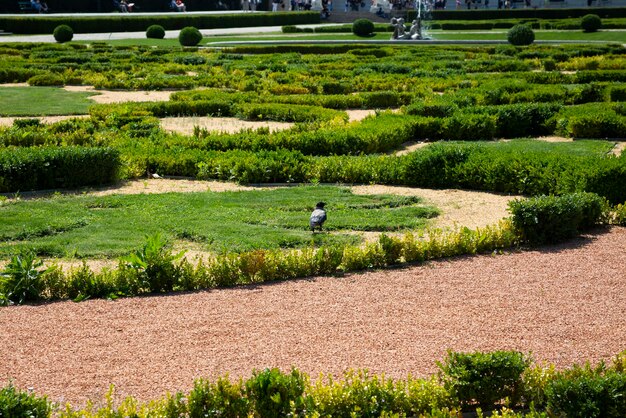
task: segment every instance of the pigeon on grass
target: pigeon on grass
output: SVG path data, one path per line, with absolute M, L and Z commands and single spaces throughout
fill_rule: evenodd
M 311 214 L 310 219 L 310 227 L 313 233 L 317 227 L 321 232 L 324 222 L 326 221 L 327 217 L 326 211 L 324 210 L 325 202 L 318 202 L 314 210 Z

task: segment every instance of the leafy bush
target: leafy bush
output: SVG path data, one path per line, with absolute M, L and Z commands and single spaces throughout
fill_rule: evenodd
M 54 29 L 53 34 L 53 35 L 55 39 L 58 43 L 63 43 L 68 42 L 72 40 L 74 34 L 73 30 L 70 26 L 66 25 L 59 25 Z
M 626 204 L 618 204 L 614 209 L 612 223 L 622 226 L 626 226 Z
M 19 390 L 11 384 L 0 389 L 0 417 L 21 417 L 46 418 L 51 416 L 52 408 L 46 397 L 39 397 L 35 394 Z
M 160 25 L 152 25 L 147 28 L 146 33 L 146 37 L 150 39 L 163 39 L 165 35 L 165 29 Z
M 375 27 L 373 22 L 367 19 L 356 19 L 353 23 L 352 27 L 352 31 L 356 36 L 363 37 L 370 37 L 374 33 Z
M 588 14 L 583 16 L 581 20 L 580 25 L 584 32 L 596 32 L 602 27 L 602 23 L 601 19 L 598 15 L 594 14 Z
M 345 372 L 341 380 L 334 380 L 329 377 L 326 382 L 320 378 L 308 392 L 314 401 L 314 410 L 322 417 L 355 417 L 420 416 L 429 414 L 436 410 L 442 410 L 452 406 L 447 392 L 433 379 L 417 379 L 409 378 L 405 381 L 394 381 L 383 376 L 370 375 L 367 371 L 357 370 L 350 370 Z
M 286 374 L 275 368 L 260 371 L 254 370 L 252 377 L 245 382 L 246 392 L 248 397 L 253 404 L 259 416 L 266 417 L 270 417 L 287 416 L 292 414 L 296 415 L 306 408 L 306 399 L 304 395 L 305 386 L 307 382 L 305 375 L 293 368 L 290 374 Z
M 136 272 L 137 276 L 136 278 L 141 291 L 154 292 L 169 292 L 173 290 L 177 284 L 181 275 L 180 267 L 174 263 L 184 255 L 184 251 L 177 254 L 171 254 L 167 247 L 167 243 L 159 233 L 146 237 L 146 241 L 142 249 L 134 252 L 127 256 L 121 259 L 128 267 Z
M 546 389 L 547 407 L 548 411 L 556 416 L 565 416 L 575 418 L 603 417 L 612 418 L 622 417 L 626 408 L 626 373 L 609 370 L 605 371 L 601 368 L 593 369 L 587 366 L 583 368 L 578 367 L 561 373 L 551 382 Z
M 442 362 L 437 362 L 440 369 L 440 377 L 446 390 L 465 407 L 477 405 L 484 409 L 493 409 L 497 403 L 507 398 L 515 405 L 519 396 L 522 383 L 522 374 L 529 367 L 530 359 L 520 352 L 508 351 L 499 351 L 488 353 L 460 353 L 448 351 L 448 357 Z
M 35 259 L 35 254 L 31 252 L 27 252 L 12 257 L 4 271 L 0 272 L 0 305 L 10 303 L 15 303 L 20 304 L 24 302 L 38 300 L 42 292 L 41 275 L 46 271 L 38 269 L 44 264 L 41 260 Z
M 178 39 L 180 44 L 183 46 L 194 46 L 198 45 L 201 41 L 203 37 L 199 30 L 194 27 L 189 26 L 184 28 L 180 31 Z
M 516 25 L 510 29 L 507 34 L 507 39 L 510 44 L 517 46 L 522 46 L 529 45 L 533 43 L 535 39 L 535 35 L 533 29 L 526 25 Z
M 249 416 L 250 408 L 249 401 L 245 394 L 244 383 L 240 380 L 236 383 L 231 382 L 227 377 L 220 377 L 215 383 L 202 379 L 195 380 L 193 388 L 188 396 L 188 406 L 189 418 L 203 418 L 208 416 L 241 417 Z
M 534 245 L 559 242 L 570 238 L 602 221 L 608 212 L 606 200 L 593 193 L 576 193 L 560 196 L 542 196 L 525 200 L 516 200 L 509 203 L 509 209 L 512 214 L 513 224 L 519 231 L 523 239 L 527 242 Z

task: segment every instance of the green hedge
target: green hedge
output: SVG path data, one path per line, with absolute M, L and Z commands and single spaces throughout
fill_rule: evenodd
M 405 157 L 405 174 L 402 180 L 404 184 L 419 187 L 444 188 L 462 188 L 528 195 L 561 194 L 582 191 L 597 193 L 615 204 L 626 201 L 626 186 L 622 180 L 626 174 L 626 158 L 588 157 L 523 149 L 512 143 L 511 148 L 490 146 L 482 144 L 435 144 L 419 152 L 415 152 Z
M 59 24 L 66 24 L 73 28 L 75 33 L 124 32 L 138 31 L 143 33 L 151 25 L 159 25 L 168 30 L 177 30 L 188 26 L 192 26 L 203 29 L 242 27 L 273 26 L 319 23 L 320 15 L 316 12 L 287 12 L 283 13 L 218 14 L 207 15 L 179 13 L 147 15 L 119 14 L 113 14 L 109 16 L 53 16 L 0 16 L 0 26 L 6 31 L 18 34 L 50 34 Z
M 624 203 L 626 199 L 626 158 L 578 155 L 536 150 L 531 147 L 525 151 L 523 144 L 515 142 L 509 146 L 499 143 L 497 147 L 486 144 L 435 144 L 404 156 L 382 155 L 305 157 L 300 151 L 277 150 L 257 152 L 238 150 L 220 152 L 191 148 L 174 143 L 164 148 L 152 146 L 145 150 L 134 147 L 121 150 L 130 167 L 135 167 L 138 176 L 148 171 L 165 174 L 234 181 L 243 183 L 292 182 L 319 181 L 325 183 L 376 183 L 431 188 L 461 188 L 527 195 L 562 194 L 583 191 L 596 193 L 606 198 L 613 204 Z
M 116 181 L 120 167 L 119 152 L 110 148 L 61 147 L 46 147 L 42 148 L 7 148 L 0 150 L 0 192 L 10 192 L 45 189 L 81 187 L 80 186 L 109 184 Z
M 623 364 L 617 368 L 608 368 L 601 366 L 594 369 L 589 366 L 579 367 L 563 371 L 550 381 L 546 388 L 547 408 L 555 416 L 565 416 L 574 418 L 593 417 L 615 417 L 622 416 L 626 410 L 626 375 Z
M 17 388 L 10 382 L 8 385 L 0 389 L 0 416 L 5 417 L 29 417 L 42 418 L 51 416 L 53 406 L 46 397 L 40 397 L 30 391 L 23 391 Z
M 477 405 L 484 410 L 492 410 L 496 405 L 506 398 L 513 405 L 518 404 L 523 392 L 523 384 L 522 375 L 530 365 L 530 358 L 522 353 L 510 351 L 499 351 L 488 353 L 457 353 L 449 351 L 448 356 L 443 363 L 438 363 L 441 372 L 441 378 L 444 387 L 449 392 L 451 397 L 466 409 L 471 408 Z
M 154 116 L 159 117 L 190 116 L 206 116 L 223 117 L 234 116 L 234 107 L 231 101 L 220 99 L 212 100 L 178 101 L 156 102 L 144 105 L 143 107 Z
M 589 13 L 589 8 L 529 8 L 527 9 L 487 9 L 465 10 L 432 10 L 432 16 L 435 21 L 446 20 L 484 20 L 517 19 L 556 19 L 579 18 Z M 593 11 L 601 17 L 620 18 L 626 17 L 626 7 L 612 7 L 610 8 L 594 8 Z M 415 18 L 416 12 L 409 11 L 407 20 L 409 21 Z
M 269 103 L 241 103 L 237 105 L 237 116 L 246 120 L 269 120 L 285 122 L 303 122 L 328 121 L 337 118 L 347 121 L 348 117 L 346 113 L 317 106 Z
M 74 409 L 71 405 L 63 406 L 63 416 L 124 416 L 173 418 L 218 416 L 233 417 L 257 416 L 262 417 L 296 416 L 301 417 L 413 417 L 418 416 L 451 417 L 486 414 L 511 418 L 556 416 L 621 418 L 626 407 L 626 375 L 624 371 L 625 353 L 618 354 L 610 366 L 574 366 L 556 373 L 553 365 L 530 367 L 530 357 L 516 351 L 458 353 L 450 351 L 443 362 L 438 362 L 440 369 L 438 375 L 425 378 L 390 379 L 382 375 L 372 375 L 365 370 L 348 370 L 338 379 L 329 378 L 314 379 L 294 368 L 285 372 L 277 368 L 255 369 L 248 379 L 231 380 L 227 375 L 213 380 L 199 378 L 194 381 L 193 388 L 187 393 L 180 392 L 143 404 L 130 397 L 113 407 L 112 402 L 94 408 L 92 404 L 101 404 L 92 399 L 85 409 Z M 61 409 L 43 397 L 17 389 L 10 384 L 0 390 L 0 413 L 5 412 L 5 416 L 32 416 L 46 418 Z M 506 399 L 506 410 L 497 411 L 502 406 L 494 402 Z M 487 393 L 488 401 L 480 396 Z
M 204 289 L 292 279 L 385 267 L 402 263 L 418 262 L 457 255 L 482 253 L 515 246 L 518 238 L 509 222 L 503 220 L 497 225 L 471 230 L 467 228 L 451 232 L 430 229 L 427 236 L 408 234 L 400 238 L 382 235 L 378 241 L 359 246 L 340 246 L 284 250 L 257 250 L 249 252 L 222 254 L 196 265 L 169 252 L 160 237 L 149 237 L 144 247 L 121 259 L 117 268 L 99 272 L 91 271 L 87 265 L 65 271 L 59 268 L 43 270 L 34 266 L 29 276 L 29 283 L 18 279 L 23 269 L 16 268 L 13 273 L 7 268 L 7 280 L 0 281 L 0 304 L 25 303 L 30 301 L 87 298 L 103 298 L 113 296 L 133 296 L 148 293 Z M 33 254 L 29 253 L 13 256 L 32 260 Z M 12 299 L 12 295 L 24 295 L 16 300 Z
M 512 214 L 513 225 L 517 228 L 524 241 L 533 245 L 539 245 L 549 243 L 555 243 L 567 240 L 592 227 L 601 223 L 607 211 L 608 206 L 605 199 L 593 193 L 576 193 L 559 196 L 542 196 L 524 200 L 516 200 L 509 203 L 509 208 Z

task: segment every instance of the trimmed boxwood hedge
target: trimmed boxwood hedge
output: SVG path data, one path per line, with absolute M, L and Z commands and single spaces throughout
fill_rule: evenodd
M 524 200 L 515 200 L 509 203 L 513 224 L 525 242 L 536 245 L 555 243 L 567 240 L 600 223 L 608 206 L 605 199 L 593 193 L 576 193 L 559 196 L 542 196 Z
M 119 152 L 111 148 L 65 147 L 42 147 L 40 148 L 6 148 L 0 150 L 0 192 L 8 192 L 75 187 L 108 184 L 116 181 L 120 167 L 120 161 Z
M 269 13 L 196 15 L 188 13 L 146 15 L 116 14 L 109 16 L 37 16 L 0 16 L 0 26 L 4 31 L 20 34 L 40 34 L 51 33 L 57 25 L 64 24 L 71 26 L 75 33 L 124 32 L 145 32 L 150 25 L 160 25 L 166 30 L 178 30 L 188 26 L 193 26 L 201 29 L 214 28 L 273 26 L 319 23 L 320 19 L 320 14 L 316 12 L 286 12 L 284 13 Z
M 488 9 L 466 10 L 432 10 L 432 16 L 434 20 L 483 20 L 506 19 L 561 19 L 581 17 L 589 13 L 589 8 L 529 8 L 525 9 Z M 626 17 L 626 7 L 612 7 L 610 8 L 593 8 L 594 13 L 602 17 L 610 17 L 615 18 L 622 17 Z M 415 18 L 416 11 L 409 11 L 407 21 L 410 21 Z

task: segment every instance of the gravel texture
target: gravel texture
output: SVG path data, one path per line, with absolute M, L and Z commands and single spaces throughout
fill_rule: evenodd
M 248 377 L 253 369 L 275 366 L 288 370 L 293 365 L 315 377 L 323 372 L 339 376 L 348 368 L 364 368 L 396 378 L 427 375 L 436 372 L 435 361 L 444 358 L 447 349 L 459 351 L 514 349 L 532 353 L 537 362 L 547 361 L 563 367 L 589 360 L 609 359 L 626 348 L 626 228 L 614 228 L 575 240 L 566 245 L 510 254 L 464 257 L 397 269 L 191 293 L 121 299 L 116 301 L 61 302 L 34 306 L 0 308 L 0 381 L 11 379 L 20 387 L 29 387 L 55 401 L 68 401 L 79 407 L 88 399 L 100 400 L 110 384 L 115 384 L 118 399 L 131 394 L 144 401 L 162 396 L 166 391 L 189 390 L 195 377 L 213 378 L 228 373 L 233 377 Z

